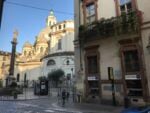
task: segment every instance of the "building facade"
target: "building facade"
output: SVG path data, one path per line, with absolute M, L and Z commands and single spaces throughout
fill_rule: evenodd
M 46 76 L 51 72 L 58 69 L 62 69 L 65 73 L 65 76 L 70 76 L 72 78 L 74 74 L 74 46 L 73 42 L 74 38 L 74 21 L 72 20 L 66 20 L 61 22 L 57 22 L 56 17 L 51 12 L 51 16 L 48 17 L 47 22 L 50 24 L 48 24 L 51 29 L 51 31 L 49 35 L 50 36 L 49 47 L 49 53 L 41 59 L 42 61 L 42 65 L 43 69 L 42 71 L 44 76 Z
M 41 63 L 40 59 L 45 55 L 47 54 L 48 48 L 48 41 L 47 39 L 43 37 L 37 36 L 34 45 L 33 45 L 28 42 L 25 43 L 22 50 L 22 54 L 16 59 L 15 70 L 14 75 L 16 79 L 16 80 L 20 85 L 25 83 L 25 82 L 29 85 L 27 86 L 32 86 L 34 80 L 38 80 L 38 76 L 39 77 L 42 75 L 41 70 Z
M 74 24 L 72 20 L 68 20 L 61 22 L 57 22 L 57 20 L 55 16 L 54 17 L 54 13 L 51 9 L 49 16 L 46 20 L 46 27 L 43 29 L 41 31 L 36 37 L 35 43 L 33 45 L 28 42 L 25 43 L 22 50 L 22 55 L 21 55 L 16 59 L 15 74 L 14 74 L 19 85 L 26 83 L 29 85 L 27 86 L 32 86 L 33 82 L 42 76 L 47 76 L 47 74 L 53 70 L 59 69 L 59 68 L 63 69 L 66 74 L 71 76 L 74 71 L 74 48 L 73 44 L 74 34 Z M 64 66 L 66 61 L 69 62 L 68 67 Z
M 7 74 L 8 76 L 9 72 L 9 67 L 6 68 L 7 65 L 10 64 L 10 59 L 11 53 L 3 51 L 0 51 L 0 79 L 3 79 L 5 74 Z
M 150 61 L 148 60 L 150 56 L 149 50 L 150 24 L 150 15 L 148 12 L 150 9 L 149 5 L 150 1 L 144 0 L 108 0 L 110 1 L 102 0 L 74 0 L 75 6 L 75 42 L 74 40 L 75 48 L 75 65 L 76 83 L 77 90 L 81 92 L 83 97 L 87 101 L 92 101 L 105 102 L 105 100 L 110 101 L 112 100 L 112 94 L 115 95 L 116 101 L 121 104 L 123 104 L 124 97 L 129 96 L 132 102 L 141 103 L 145 102 L 150 101 L 150 95 L 149 97 L 150 89 L 150 70 Z M 109 76 L 109 69 L 111 69 L 111 76 Z M 114 86 L 112 85 L 114 82 Z

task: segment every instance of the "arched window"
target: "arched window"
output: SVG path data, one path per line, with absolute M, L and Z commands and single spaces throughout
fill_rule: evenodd
M 29 56 L 31 56 L 31 50 L 29 53 Z
M 62 49 L 62 45 L 61 40 L 60 38 L 58 41 L 58 50 Z
M 43 53 L 43 47 L 41 47 L 40 50 L 41 53 Z
M 17 82 L 21 81 L 20 80 L 20 74 L 18 72 L 17 77 Z
M 3 59 L 3 61 L 6 61 L 6 56 L 4 56 Z
M 69 65 L 70 63 L 69 59 L 68 61 L 67 59 L 66 64 Z
M 47 62 L 47 66 L 54 65 L 56 64 L 54 60 L 50 60 Z
M 24 56 L 26 56 L 27 52 L 25 50 L 24 52 Z
M 51 20 L 49 23 L 49 26 L 51 26 Z

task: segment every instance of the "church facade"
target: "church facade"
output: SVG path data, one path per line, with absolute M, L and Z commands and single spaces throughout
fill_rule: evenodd
M 50 11 L 50 15 L 48 17 L 46 21 L 46 27 L 43 29 L 41 31 L 36 37 L 35 43 L 31 44 L 28 42 L 25 43 L 22 49 L 22 53 L 16 60 L 15 70 L 14 75 L 18 84 L 22 85 L 27 82 L 28 86 L 32 86 L 34 81 L 39 79 L 38 78 L 42 76 L 47 76 L 47 74 L 53 70 L 60 69 L 64 70 L 65 74 L 70 75 L 68 74 L 73 75 L 74 69 L 74 48 L 73 44 L 74 34 L 74 23 L 72 20 L 68 20 L 61 22 L 57 22 L 56 18 L 53 11 Z M 66 59 L 67 61 L 67 65 L 69 61 L 69 63 L 68 67 L 70 67 L 69 69 L 65 66 Z M 51 66 L 53 62 L 55 65 Z

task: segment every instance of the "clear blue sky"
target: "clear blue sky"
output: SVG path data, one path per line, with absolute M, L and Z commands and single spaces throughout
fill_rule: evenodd
M 46 19 L 49 14 L 49 11 L 45 10 L 39 10 L 37 9 L 20 6 L 13 4 L 10 3 L 10 2 L 22 4 L 30 6 L 32 6 L 44 9 L 53 9 L 54 11 L 55 16 L 56 16 L 58 21 L 62 21 L 68 19 L 72 19 L 74 18 L 73 11 L 74 10 L 73 5 L 73 0 L 6 0 L 5 4 L 4 2 L 4 7 L 3 14 L 2 23 L 0 31 L 0 50 L 9 51 L 10 53 L 11 49 L 11 43 L 10 43 L 12 39 L 14 29 L 17 29 L 19 32 L 17 48 L 17 52 L 21 52 L 22 51 L 22 47 L 24 43 L 24 42 L 28 41 L 32 43 L 33 44 L 35 40 L 35 36 L 46 26 Z M 66 13 L 59 13 L 61 12 L 68 12 Z

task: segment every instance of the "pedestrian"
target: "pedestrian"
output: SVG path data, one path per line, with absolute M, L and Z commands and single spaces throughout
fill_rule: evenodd
M 70 96 L 69 92 L 67 92 L 67 99 L 66 97 L 67 101 L 69 100 L 69 96 Z
M 65 88 L 62 92 L 62 106 L 66 105 L 65 104 L 66 94 Z

